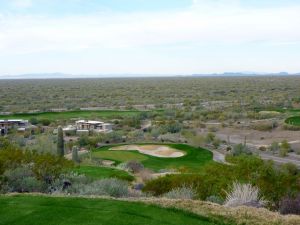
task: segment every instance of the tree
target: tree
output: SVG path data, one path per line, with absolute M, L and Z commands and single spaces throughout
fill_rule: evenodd
M 72 160 L 77 163 L 79 162 L 78 149 L 78 147 L 77 146 L 73 146 L 72 149 Z
M 287 156 L 287 155 L 291 148 L 289 142 L 288 144 L 287 140 L 283 140 L 281 143 L 280 147 L 280 151 L 279 153 L 281 157 L 283 157 Z
M 278 142 L 274 142 L 276 141 L 272 142 L 271 147 L 270 145 L 270 149 L 273 153 L 273 154 L 277 152 L 279 149 L 280 148 Z
M 62 157 L 64 156 L 64 140 L 63 131 L 61 126 L 58 127 L 57 142 L 57 154 Z

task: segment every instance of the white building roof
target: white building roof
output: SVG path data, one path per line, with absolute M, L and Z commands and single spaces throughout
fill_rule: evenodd
M 28 120 L 16 119 L 10 119 L 6 120 L 0 120 L 0 122 L 28 122 Z
M 104 122 L 100 121 L 85 120 L 79 120 L 75 122 L 77 123 L 81 123 L 96 124 L 104 124 Z

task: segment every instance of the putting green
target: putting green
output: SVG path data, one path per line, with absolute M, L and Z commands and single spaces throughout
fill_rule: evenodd
M 167 146 L 173 149 L 182 151 L 185 155 L 181 157 L 175 158 L 164 158 L 148 155 L 143 154 L 138 151 L 110 150 L 110 149 L 117 146 L 106 146 L 98 149 L 93 150 L 92 156 L 97 159 L 106 159 L 115 161 L 118 163 L 130 161 L 134 160 L 137 161 L 142 162 L 145 167 L 157 171 L 161 169 L 184 169 L 190 171 L 198 171 L 203 165 L 212 160 L 212 153 L 205 149 L 201 148 L 197 148 L 184 144 L 167 144 L 163 145 L 159 144 L 159 146 Z M 116 145 L 121 146 L 123 145 Z
M 290 117 L 285 120 L 285 123 L 291 125 L 296 126 L 300 126 L 300 116 L 292 116 L 294 117 Z

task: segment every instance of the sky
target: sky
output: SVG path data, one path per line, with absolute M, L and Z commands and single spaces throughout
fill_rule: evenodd
M 292 73 L 300 72 L 300 0 L 62 0 L 0 0 L 0 78 L 7 78 L 11 75 L 37 73 L 52 73 L 57 72 L 69 74 L 112 74 L 178 75 L 233 72 L 279 72 L 284 71 Z

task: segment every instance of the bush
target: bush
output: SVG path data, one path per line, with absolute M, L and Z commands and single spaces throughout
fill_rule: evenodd
M 259 122 L 258 124 L 258 122 L 251 125 L 251 128 L 255 130 L 262 131 L 270 131 L 278 126 L 278 124 L 276 122 L 272 121 L 265 121 L 263 122 Z
M 190 187 L 182 186 L 184 187 L 177 188 L 170 191 L 164 194 L 163 197 L 173 199 L 194 199 L 196 196 L 196 192 L 192 189 L 194 188 Z
M 19 167 L 14 169 L 12 169 L 5 171 L 4 175 L 6 182 L 6 191 L 9 192 L 21 192 L 19 193 L 28 192 L 43 192 L 46 190 L 46 186 L 43 182 L 36 179 L 31 169 L 27 166 L 23 167 Z
M 44 126 L 49 126 L 51 122 L 49 119 L 43 119 L 39 120 L 39 122 L 40 123 Z
M 126 167 L 130 172 L 137 173 L 143 170 L 144 168 L 143 164 L 139 163 L 141 162 L 133 161 L 129 161 L 128 163 L 127 161 Z
M 283 127 L 285 130 L 298 131 L 300 130 L 300 126 L 296 126 L 289 124 L 284 124 Z
M 115 197 L 125 197 L 129 195 L 128 187 L 128 183 L 122 180 L 117 179 L 113 178 L 108 178 L 110 179 L 104 179 L 95 181 L 89 184 L 86 184 L 76 183 L 70 187 L 67 191 L 70 193 L 78 194 L 83 195 L 103 195 Z
M 207 201 L 218 204 L 222 205 L 224 202 L 224 200 L 218 196 L 212 195 L 213 196 L 209 196 L 206 200 Z
M 300 195 L 298 195 L 295 199 L 288 197 L 285 198 L 281 201 L 279 210 L 281 214 L 293 214 L 300 215 Z
M 228 193 L 224 204 L 226 206 L 235 207 L 244 205 L 256 207 L 262 207 L 266 205 L 266 201 L 262 200 L 264 199 L 259 197 L 259 188 L 255 187 L 250 184 L 242 184 L 235 182 L 233 185 L 232 191 Z
M 231 153 L 232 153 L 233 156 L 238 156 L 243 154 L 247 155 L 251 155 L 252 153 L 246 145 L 242 144 L 238 144 L 234 146 Z

